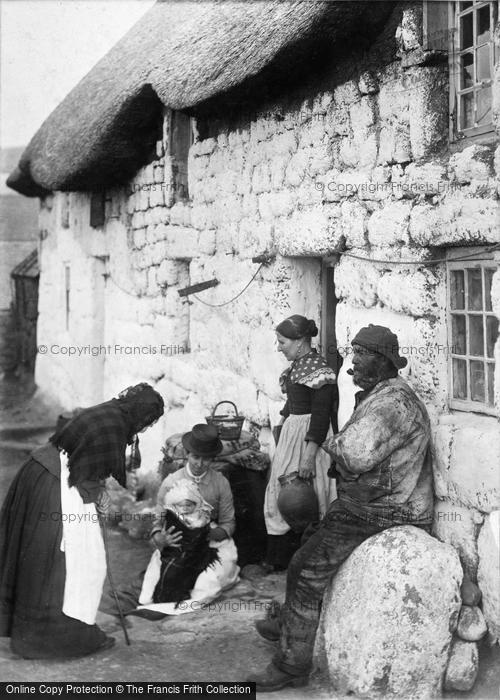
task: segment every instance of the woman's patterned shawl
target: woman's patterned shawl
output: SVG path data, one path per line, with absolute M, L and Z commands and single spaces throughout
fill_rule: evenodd
M 286 387 L 288 383 L 299 384 L 305 385 L 312 389 L 318 389 L 328 384 L 336 384 L 336 374 L 327 364 L 324 358 L 318 354 L 316 350 L 311 350 L 311 352 L 296 360 L 280 376 L 280 385 L 283 393 L 287 394 Z

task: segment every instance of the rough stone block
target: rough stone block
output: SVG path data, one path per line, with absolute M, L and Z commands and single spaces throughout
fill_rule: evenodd
M 468 642 L 455 638 L 453 642 L 444 682 L 444 689 L 450 691 L 469 691 L 473 687 L 477 677 L 479 665 L 479 656 L 476 642 Z
M 333 252 L 340 243 L 340 231 L 333 230 L 329 225 L 328 219 L 324 211 L 316 209 L 301 210 L 294 212 L 291 217 L 277 221 L 275 227 L 275 243 L 280 254 L 287 256 L 319 255 Z
M 334 101 L 328 108 L 326 116 L 326 133 L 329 134 L 331 138 L 347 136 L 350 134 L 350 124 L 348 108 L 347 104 Z
M 422 35 L 422 12 L 420 8 L 410 6 L 404 9 L 402 14 L 401 23 L 398 27 L 396 33 L 396 39 L 401 51 L 405 52 L 413 50 L 420 47 Z
M 432 161 L 422 164 L 410 163 L 406 169 L 403 187 L 411 194 L 438 194 L 443 192 L 448 185 L 446 168 L 440 162 Z
M 208 138 L 194 143 L 191 147 L 195 156 L 207 156 L 213 153 L 217 146 L 217 141 L 213 138 Z
M 397 312 L 417 317 L 422 316 L 437 316 L 439 312 L 436 295 L 436 287 L 440 281 L 432 269 L 416 270 L 405 270 L 402 266 L 398 266 L 398 270 L 384 274 L 380 279 L 377 290 L 377 295 L 382 303 Z
M 451 637 L 450 627 L 454 626 L 460 608 L 459 587 L 462 576 L 461 565 L 453 548 L 439 542 L 417 528 L 406 526 L 391 528 L 368 539 L 353 552 L 337 573 L 324 597 L 320 626 L 324 634 L 324 646 L 330 678 L 334 689 L 343 695 L 350 694 L 363 697 L 433 697 L 439 694 L 442 679 L 446 666 Z
M 499 584 L 500 568 L 500 511 L 496 510 L 486 517 L 478 539 L 479 564 L 478 569 L 478 584 L 482 593 L 482 607 L 491 641 L 498 643 L 500 639 L 500 588 Z
M 487 628 L 483 613 L 479 607 L 462 606 L 459 616 L 456 633 L 462 640 L 472 642 L 478 641 L 487 633 Z
M 312 119 L 305 124 L 300 131 L 299 149 L 306 149 L 320 145 L 325 140 L 326 134 L 326 127 L 324 115 L 315 115 Z
M 143 248 L 146 243 L 146 230 L 144 229 L 139 229 L 134 231 L 133 237 L 134 245 L 137 249 L 139 249 Z
M 165 258 L 167 254 L 168 248 L 168 241 L 159 241 L 154 244 L 152 252 L 152 261 L 154 265 L 159 265 Z
M 131 225 L 132 223 L 132 228 L 137 229 L 139 229 L 144 228 L 145 224 L 144 213 L 141 211 L 136 211 L 132 216 Z
M 169 286 L 175 285 L 178 281 L 179 276 L 178 273 L 178 269 L 179 263 L 175 262 L 171 260 L 163 259 L 157 271 L 157 281 L 160 286 L 168 285 Z
M 142 185 L 139 191 L 138 204 L 138 209 L 144 212 L 149 208 L 150 204 L 150 185 Z
M 192 212 L 192 226 L 196 229 L 201 230 L 209 228 L 212 221 L 210 215 L 210 209 L 209 205 L 205 204 L 194 204 Z
M 367 243 L 365 235 L 367 228 L 367 214 L 365 208 L 357 202 L 346 201 L 341 203 L 341 213 L 342 219 L 341 224 L 342 228 L 342 232 L 346 240 L 346 248 L 358 247 L 361 248 Z
M 398 163 L 406 163 L 412 159 L 409 123 L 404 122 L 387 125 L 388 124 L 384 124 L 380 131 L 379 149 L 377 161 L 379 165 Z
M 412 82 L 409 97 L 410 135 L 413 158 L 419 160 L 434 155 L 448 139 L 448 90 L 447 71 L 442 67 L 419 67 L 408 72 L 408 80 Z
M 271 188 L 274 190 L 281 188 L 283 184 L 286 166 L 288 162 L 289 158 L 286 156 L 282 156 L 273 158 L 269 165 L 270 169 Z
M 164 192 L 161 185 L 156 184 L 151 186 L 151 189 L 149 193 L 149 201 L 151 207 L 163 206 L 165 201 L 164 198 Z
M 279 156 L 288 156 L 297 150 L 297 141 L 294 132 L 290 131 L 286 131 L 285 133 L 274 136 L 270 143 L 272 158 Z
M 493 148 L 487 146 L 473 145 L 459 152 L 452 155 L 449 162 L 449 167 L 450 175 L 454 176 L 455 180 L 460 183 L 469 183 L 475 180 L 485 182 L 487 182 L 492 173 Z
M 377 79 L 375 75 L 370 71 L 364 71 L 360 76 L 358 84 L 358 89 L 362 95 L 373 94 L 377 93 L 379 89 Z
M 198 243 L 199 249 L 200 254 L 210 256 L 215 254 L 216 250 L 216 239 L 215 230 L 206 230 L 200 232 Z
M 401 244 L 408 244 L 409 240 L 409 226 L 412 203 L 407 201 L 401 201 L 388 204 L 378 211 L 374 212 L 368 221 L 368 239 L 372 245 L 381 246 L 389 246 Z
M 484 514 L 499 509 L 498 465 L 500 461 L 500 437 L 497 418 L 472 414 L 468 414 L 443 415 L 440 419 L 434 435 L 435 454 L 435 491 L 438 498 L 447 498 L 454 504 L 461 505 L 478 510 Z
M 344 104 L 349 105 L 359 100 L 360 95 L 357 84 L 353 79 L 348 81 L 344 82 L 335 88 L 334 95 L 335 102 L 339 104 Z
M 286 169 L 286 182 L 288 186 L 296 187 L 301 184 L 307 171 L 309 163 L 309 157 L 306 151 L 301 150 L 294 155 L 290 161 Z
M 347 301 L 351 304 L 357 306 L 363 306 L 368 308 L 374 306 L 377 301 L 377 288 L 380 278 L 380 274 L 379 270 L 369 264 L 356 260 L 344 257 L 337 266 L 335 279 L 336 293 L 338 297 Z
M 147 291 L 148 295 L 152 296 L 158 293 L 157 274 L 156 267 L 150 267 L 147 271 L 147 278 L 148 282 L 147 287 Z
M 457 550 L 463 567 L 469 578 L 475 581 L 477 577 L 478 556 L 477 539 L 483 516 L 479 511 L 454 504 L 447 499 L 436 502 L 435 507 L 433 526 L 433 535 L 441 541 L 451 545 Z
M 243 197 L 241 208 L 241 213 L 243 217 L 254 217 L 258 216 L 259 211 L 258 196 L 248 191 Z
M 271 189 L 271 181 L 270 177 L 269 166 L 267 162 L 257 165 L 256 165 L 253 172 L 252 181 L 252 191 L 257 194 L 265 192 L 269 192 Z
M 359 164 L 359 146 L 357 140 L 350 137 L 345 137 L 340 141 L 339 156 L 340 160 L 343 165 L 348 168 L 358 168 Z

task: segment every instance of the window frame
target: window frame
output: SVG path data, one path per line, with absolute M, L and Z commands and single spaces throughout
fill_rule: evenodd
M 479 126 L 475 126 L 465 129 L 460 129 L 461 115 L 461 107 L 460 102 L 462 94 L 473 93 L 477 92 L 477 83 L 473 83 L 472 87 L 462 90 L 460 86 L 460 61 L 462 50 L 456 46 L 460 40 L 459 33 L 459 18 L 469 14 L 473 14 L 473 46 L 463 50 L 463 53 L 474 52 L 478 49 L 474 42 L 475 36 L 475 19 L 478 15 L 477 10 L 483 7 L 490 7 L 490 23 L 493 11 L 493 31 L 490 38 L 492 63 L 490 80 L 481 82 L 489 82 L 493 101 L 494 68 L 499 58 L 499 52 L 493 37 L 495 26 L 500 11 L 499 0 L 472 0 L 473 5 L 465 10 L 460 10 L 460 0 L 452 0 L 448 5 L 449 46 L 448 53 L 449 57 L 450 107 L 449 111 L 450 119 L 450 142 L 455 143 L 465 139 L 470 140 L 476 137 L 491 135 L 495 130 L 493 119 L 491 123 Z
M 470 355 L 468 351 L 469 329 L 469 313 L 467 308 L 463 310 L 466 320 L 466 355 L 460 355 L 453 353 L 451 294 L 451 270 L 467 270 L 475 267 L 486 268 L 494 268 L 498 270 L 499 264 L 493 253 L 479 247 L 450 248 L 445 256 L 449 259 L 446 264 L 446 317 L 448 352 L 447 370 L 448 404 L 450 409 L 459 411 L 472 412 L 489 415 L 497 416 L 497 410 L 494 404 L 492 405 L 470 399 L 458 399 L 453 397 L 453 359 L 465 359 L 467 363 L 467 372 L 469 372 L 469 359 L 480 360 L 484 363 L 493 364 L 495 373 L 496 367 L 495 357 L 489 359 L 486 355 L 476 356 Z M 482 277 L 483 309 L 477 313 L 482 315 L 483 319 L 488 316 L 497 317 L 493 311 L 486 311 L 484 299 L 484 273 Z M 483 253 L 472 260 L 455 260 L 453 259 L 472 253 Z M 485 350 L 486 338 L 486 326 L 483 322 L 483 341 Z M 468 392 L 470 392 L 470 380 L 468 377 L 467 382 Z M 485 384 L 487 392 L 487 375 L 485 375 Z M 465 297 L 467 287 L 464 291 Z

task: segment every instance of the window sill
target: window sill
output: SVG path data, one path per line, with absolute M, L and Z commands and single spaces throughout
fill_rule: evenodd
M 498 416 L 482 412 L 457 410 L 453 408 L 449 408 L 450 412 L 441 414 L 438 419 L 438 425 L 442 426 L 449 425 L 454 426 L 459 429 L 469 427 L 475 427 L 490 428 L 498 431 Z
M 450 140 L 449 147 L 449 151 L 452 153 L 458 153 L 473 145 L 477 145 L 496 146 L 498 142 L 498 134 L 493 130 L 486 133 L 468 136 L 460 139 Z

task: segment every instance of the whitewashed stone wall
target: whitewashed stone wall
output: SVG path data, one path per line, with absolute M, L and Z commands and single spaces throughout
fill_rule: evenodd
M 155 347 L 156 353 L 126 355 L 120 352 L 77 359 L 49 354 L 38 358 L 37 383 L 68 406 L 96 402 L 137 381 L 151 381 L 165 398 L 167 410 L 163 420 L 144 436 L 146 464 L 154 469 L 164 437 L 203 419 L 218 400 L 234 400 L 249 421 L 263 427 L 263 441 L 268 442 L 267 426 L 275 421 L 282 402 L 277 380 L 284 361 L 275 351 L 273 326 L 291 312 L 321 318 L 321 257 L 337 252 L 368 258 L 373 262 L 341 255 L 334 272 L 338 302 L 335 322 L 338 344 L 345 352 L 358 328 L 371 322 L 386 325 L 397 333 L 409 366 L 402 372 L 427 405 L 433 421 L 437 496 L 436 536 L 455 545 L 473 579 L 478 567 L 477 537 L 485 515 L 498 509 L 498 481 L 495 475 L 500 456 L 500 438 L 497 418 L 448 411 L 445 265 L 421 266 L 406 263 L 427 261 L 448 246 L 479 245 L 499 242 L 498 192 L 500 146 L 471 144 L 451 156 L 447 148 L 448 108 L 447 67 L 419 64 L 420 13 L 408 8 L 397 31 L 401 56 L 391 64 L 360 70 L 351 80 L 312 93 L 300 103 L 294 98 L 267 107 L 247 123 L 221 131 L 214 137 L 195 140 L 189 155 L 189 201 L 174 203 L 172 165 L 168 152 L 168 113 L 163 140 L 157 144 L 157 160 L 141 170 L 127 189 L 109 193 L 107 219 L 103 230 L 90 229 L 88 196 L 59 194 L 42 209 L 41 226 L 48 233 L 42 245 L 39 341 Z M 210 307 L 191 297 L 182 301 L 177 292 L 182 287 L 216 277 L 221 284 L 197 295 L 209 304 L 222 304 L 239 293 L 258 268 L 251 257 L 266 252 L 276 255 L 274 263 L 263 269 L 246 292 L 229 305 Z M 64 330 L 61 261 L 70 261 L 75 285 L 69 331 Z M 353 389 L 345 374 L 346 362 L 339 377 L 341 425 L 351 412 Z M 500 274 L 495 273 L 493 287 L 494 312 L 500 317 Z M 500 374 L 496 371 L 496 406 L 500 405 Z M 338 75 L 345 74 L 347 64 L 338 66 Z M 70 224 L 64 228 L 64 207 Z

